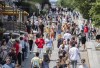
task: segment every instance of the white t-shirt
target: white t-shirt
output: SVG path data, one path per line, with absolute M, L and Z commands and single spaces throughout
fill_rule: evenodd
M 40 57 L 35 57 L 31 59 L 32 66 L 36 65 L 39 66 L 40 66 L 40 61 L 42 61 L 38 58 Z
M 22 53 L 22 44 L 19 44 L 19 52 Z
M 34 21 L 36 22 L 33 24 L 38 26 L 39 24 L 39 22 L 38 21 Z
M 63 37 L 66 41 L 69 39 L 71 40 L 72 36 L 70 33 L 65 33 Z
M 67 46 L 66 44 L 64 50 L 67 52 L 69 48 L 68 44 Z M 61 50 L 63 45 L 60 45 L 59 48 Z
M 72 60 L 78 60 L 79 58 L 79 49 L 75 47 L 73 47 L 69 49 L 69 53 L 71 61 Z
M 65 24 L 66 23 L 66 19 L 64 17 L 62 20 L 62 24 Z

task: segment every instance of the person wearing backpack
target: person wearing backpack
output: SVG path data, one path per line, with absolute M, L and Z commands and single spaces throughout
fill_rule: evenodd
M 88 40 L 88 35 L 89 29 L 86 23 L 84 27 L 84 32 L 86 36 L 86 40 Z
M 49 64 L 50 60 L 49 56 L 46 52 L 43 56 L 42 67 L 40 68 L 49 68 Z
M 35 56 L 35 58 L 34 56 L 31 60 L 31 68 L 40 68 L 41 62 L 40 58 L 39 57 L 39 53 L 37 52 Z

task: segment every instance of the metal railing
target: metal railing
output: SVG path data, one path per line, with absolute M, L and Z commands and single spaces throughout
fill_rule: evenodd
M 26 29 L 25 23 L 22 23 L 14 21 L 6 21 L 8 22 L 3 22 L 3 28 L 5 28 L 5 30 L 20 30 L 25 31 Z

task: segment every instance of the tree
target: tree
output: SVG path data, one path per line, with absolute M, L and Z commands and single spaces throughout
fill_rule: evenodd
M 73 6 L 74 0 L 58 0 L 57 5 L 58 3 L 58 7 L 59 6 L 65 7 L 74 8 L 74 4 Z
M 28 13 L 32 15 L 33 12 L 35 12 L 37 16 L 39 14 L 39 10 L 38 9 L 35 5 L 37 3 L 38 3 L 42 6 L 40 7 L 43 8 L 45 4 L 49 4 L 50 7 L 50 5 L 49 0 L 32 0 L 24 1 L 26 0 L 22 0 L 18 2 L 15 2 L 15 4 L 23 10 L 28 12 Z
M 23 10 L 28 12 L 29 14 L 31 9 L 32 12 L 33 11 L 37 8 L 35 7 L 34 3 L 29 1 L 30 2 L 26 2 L 22 1 L 23 2 L 15 2 L 15 5 L 17 5 L 19 9 L 20 8 Z
M 78 9 L 85 19 L 93 18 L 92 19 L 93 21 L 95 26 L 100 26 L 100 16 L 99 18 L 100 14 L 100 0 L 59 0 L 58 2 L 60 3 L 57 3 L 64 7 L 68 7 L 76 9 Z
M 96 1 L 98 2 L 92 4 L 92 8 L 90 9 L 89 13 L 93 21 L 93 24 L 98 27 L 100 27 L 100 2 Z

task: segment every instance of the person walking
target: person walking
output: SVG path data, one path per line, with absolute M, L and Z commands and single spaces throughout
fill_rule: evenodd
M 73 47 L 69 49 L 69 55 L 72 66 L 72 68 L 77 68 L 77 62 L 80 56 L 80 53 L 77 47 L 76 48 L 74 43 L 72 46 Z
M 27 39 L 24 40 L 25 44 L 25 58 L 28 58 L 29 56 L 29 44 Z
M 26 46 L 25 45 L 25 40 L 24 42 L 23 37 L 20 37 L 20 43 L 22 46 L 22 59 L 24 62 L 25 56 L 25 50 Z
M 30 33 L 32 29 L 32 25 L 30 20 L 28 18 L 28 21 L 26 23 L 27 32 Z
M 66 40 L 63 40 L 63 43 L 60 45 L 59 50 L 63 50 L 62 49 L 64 46 L 64 50 L 68 53 L 69 49 L 69 47 L 66 43 Z
M 58 36 L 57 45 L 58 49 L 59 47 L 63 42 L 63 39 L 61 34 L 59 34 Z
M 31 68 L 40 68 L 41 62 L 40 58 L 39 57 L 39 53 L 37 52 L 35 56 L 35 58 L 34 56 L 31 60 Z
M 85 51 L 86 47 L 86 44 L 85 46 L 86 41 L 86 37 L 83 31 L 81 31 L 80 36 L 81 34 L 81 39 L 80 39 L 83 47 Z
M 51 37 L 53 41 L 54 39 L 54 34 L 55 36 L 54 31 L 54 29 L 52 28 L 50 28 L 50 33 L 49 31 L 50 35 L 50 39 Z
M 0 51 L 1 49 L 1 56 L 2 60 L 6 60 L 5 59 L 7 56 L 8 52 L 8 48 L 6 42 L 6 40 L 3 40 L 1 44 Z
M 40 57 L 41 58 L 43 58 L 43 49 L 45 42 L 45 41 L 42 36 L 43 35 L 37 34 L 38 35 L 36 40 L 35 43 L 37 46 L 38 51 L 37 49 L 38 53 L 39 51 Z
M 48 35 L 45 40 L 46 46 L 46 53 L 50 55 L 48 56 L 51 57 L 53 47 L 54 47 L 53 45 L 53 41 L 50 37 L 50 35 Z
M 58 23 L 57 33 L 60 34 L 61 34 L 62 31 L 61 26 L 62 26 L 61 23 Z
M 21 58 L 22 54 L 22 46 L 19 41 L 20 40 L 16 40 L 14 47 L 15 47 L 17 57 L 18 65 L 19 66 L 21 66 L 22 60 L 22 56 Z
M 42 35 L 43 37 L 44 33 L 44 25 L 41 21 L 39 27 L 39 28 Z
M 64 39 L 67 41 L 69 38 L 71 41 L 72 36 L 68 30 L 63 36 L 63 40 Z
M 34 23 L 35 27 L 35 30 L 38 31 L 39 21 L 37 19 Z
M 84 32 L 86 36 L 86 40 L 88 41 L 88 35 L 89 29 L 86 23 L 84 27 Z
M 42 68 L 49 68 L 49 64 L 50 60 L 49 56 L 46 52 L 43 57 L 42 66 Z
M 33 36 L 32 31 L 29 35 L 28 33 L 28 39 L 30 52 L 31 52 L 33 44 Z

